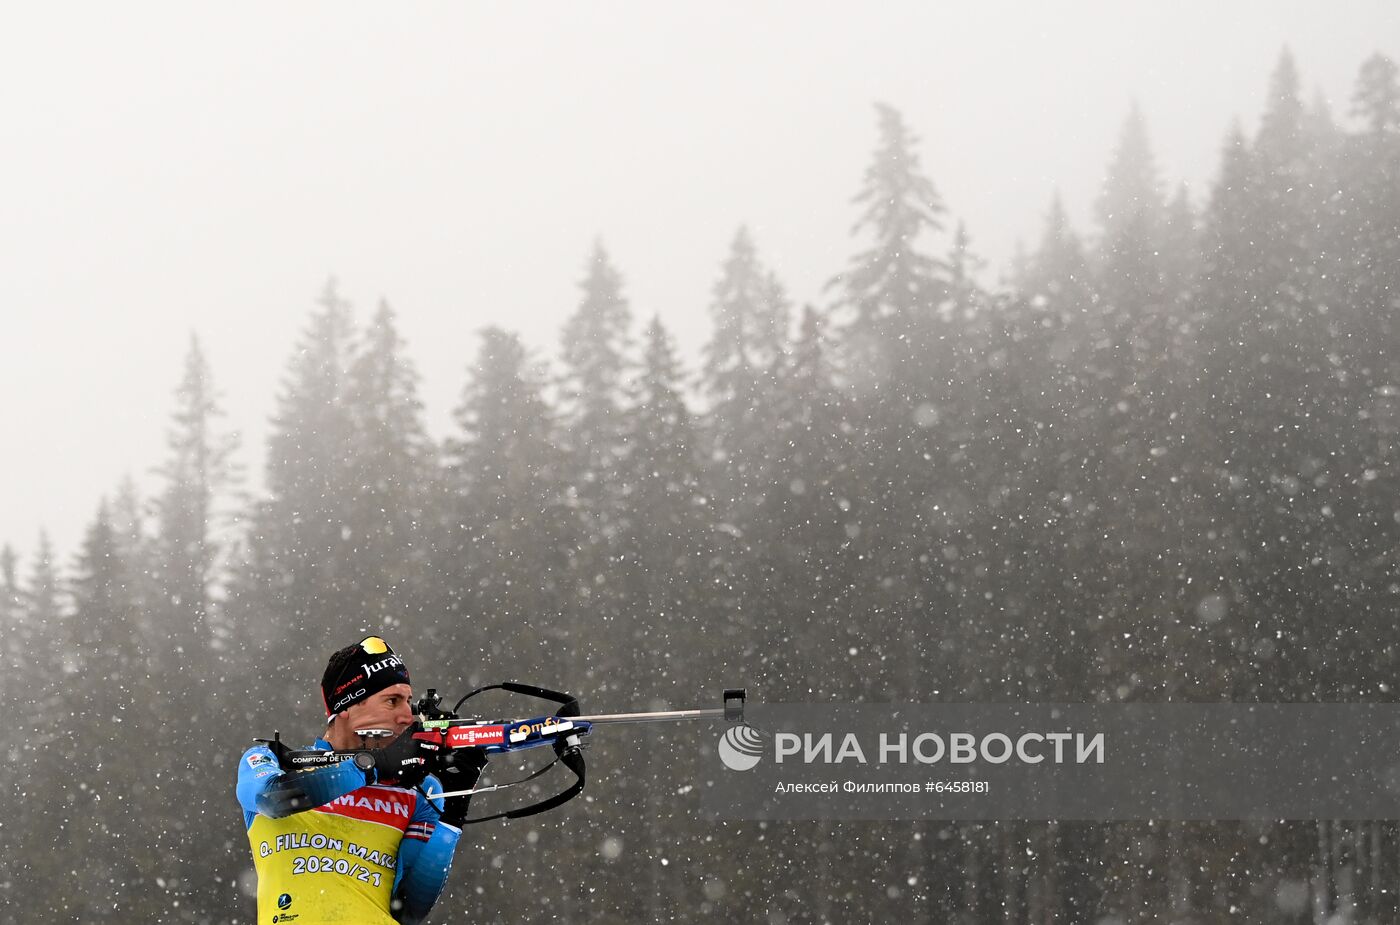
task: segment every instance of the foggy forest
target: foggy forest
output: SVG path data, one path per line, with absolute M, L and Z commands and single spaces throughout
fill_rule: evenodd
M 1380 53 L 1362 61 L 1345 107 L 1308 100 L 1286 51 L 1272 73 L 1258 130 L 1224 126 L 1210 190 L 1167 189 L 1144 114 L 1127 112 L 1087 229 L 1075 229 L 1058 197 L 1011 266 L 988 268 L 969 224 L 951 212 L 901 109 L 873 104 L 868 169 L 831 195 L 851 198 L 850 253 L 815 304 L 796 304 L 765 256 L 761 236 L 738 224 L 710 294 L 711 334 L 691 363 L 651 307 L 632 303 L 603 238 L 551 273 L 579 278 L 578 302 L 547 361 L 512 331 L 489 326 L 463 351 L 461 395 L 449 433 L 428 433 L 410 344 L 401 339 L 392 300 L 352 306 L 335 279 L 307 297 L 305 326 L 289 354 L 259 481 L 239 467 L 237 434 L 196 331 L 173 387 L 158 490 L 143 496 L 129 480 L 97 500 L 78 550 L 11 535 L 0 557 L 0 641 L 4 644 L 0 901 L 6 921 L 227 923 L 253 920 L 255 877 L 233 787 L 238 758 L 257 736 L 307 743 L 323 728 L 317 681 L 329 651 L 380 632 L 409 661 L 416 689 L 455 693 L 509 678 L 573 692 L 593 711 L 711 706 L 726 686 L 765 702 L 1395 702 L 1400 557 L 1400 68 Z M 584 797 L 532 819 L 467 827 L 433 922 L 561 922 L 1316 923 L 1400 922 L 1400 825 L 1384 820 L 1170 822 L 708 822 L 698 812 L 700 790 L 725 786 L 712 729 L 657 726 L 596 738 Z

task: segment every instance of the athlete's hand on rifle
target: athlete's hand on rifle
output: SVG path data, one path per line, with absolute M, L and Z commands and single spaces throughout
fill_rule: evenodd
M 404 731 L 395 741 L 385 748 L 374 752 L 374 767 L 377 781 L 381 783 L 393 783 L 406 788 L 413 788 L 420 784 L 430 771 L 429 759 L 437 755 L 438 749 L 414 738 L 414 732 L 420 728 L 415 725 Z
M 440 771 L 439 776 L 446 793 L 475 788 L 488 759 L 483 749 L 459 749 L 450 757 L 450 763 Z M 467 818 L 471 794 L 443 798 L 443 808 L 439 820 L 460 828 Z

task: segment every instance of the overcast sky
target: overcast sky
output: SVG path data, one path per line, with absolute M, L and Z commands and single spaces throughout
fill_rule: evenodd
M 1020 239 L 1033 243 L 1055 187 L 1086 232 L 1093 195 L 1132 100 L 1141 104 L 1166 181 L 1186 181 L 1202 203 L 1232 117 L 1254 128 L 1269 76 L 1285 44 L 1293 49 L 1308 96 L 1319 90 L 1344 118 L 1358 65 L 1376 49 L 1400 59 L 1400 5 L 1390 1 L 1204 3 L 799 3 L 360 4 L 25 4 L 10 8 L 0 40 L 0 293 L 4 453 L 0 461 L 0 539 L 27 553 L 47 526 L 66 566 L 98 502 L 128 472 L 151 491 L 190 331 L 202 337 L 256 487 L 277 384 L 315 297 L 332 274 L 364 320 L 382 296 L 394 305 L 422 378 L 430 428 L 445 433 L 482 325 L 517 329 L 545 358 L 553 355 L 594 238 L 601 237 L 622 272 L 637 318 L 660 313 L 691 357 L 707 334 L 707 296 L 736 227 L 745 222 L 797 302 L 822 300 L 821 286 L 853 252 L 851 200 L 875 142 L 874 101 L 893 103 L 921 137 L 923 163 L 955 218 L 963 218 L 995 281 Z

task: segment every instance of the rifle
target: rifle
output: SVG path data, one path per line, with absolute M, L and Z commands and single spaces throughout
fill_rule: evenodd
M 411 736 L 413 751 L 401 760 L 405 775 L 418 778 L 458 769 L 479 771 L 490 756 L 550 745 L 556 758 L 524 778 L 503 783 L 424 795 L 434 798 L 474 795 L 522 785 L 548 772 L 556 764 L 562 763 L 576 778 L 568 787 L 549 798 L 512 810 L 465 821 L 471 823 L 520 818 L 556 808 L 581 793 L 585 785 L 584 738 L 591 735 L 595 726 L 721 718 L 730 724 L 744 724 L 745 689 L 724 689 L 721 707 L 667 711 L 582 715 L 578 699 L 573 695 L 519 682 L 504 682 L 475 689 L 459 699 L 450 710 L 442 710 L 442 697 L 431 687 L 414 708 L 416 722 L 403 736 Z M 275 732 L 273 740 L 257 739 L 270 747 L 284 769 L 310 770 L 347 760 L 368 771 L 385 752 L 368 748 L 370 740 L 393 736 L 388 729 L 357 729 L 362 748 L 337 751 L 288 749 Z M 552 714 L 522 719 L 481 719 L 458 715 L 467 700 L 494 689 L 559 704 Z

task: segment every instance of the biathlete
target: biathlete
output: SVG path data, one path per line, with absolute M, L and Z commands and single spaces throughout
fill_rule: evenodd
M 404 733 L 414 722 L 409 675 L 403 660 L 380 637 L 372 636 L 332 653 L 320 685 L 327 715 L 326 730 L 312 748 L 322 751 L 373 750 L 373 761 L 349 759 L 308 771 L 282 766 L 280 748 L 258 745 L 245 752 L 239 762 L 237 786 L 258 879 L 257 922 L 261 925 L 346 925 L 412 925 L 423 921 L 443 890 L 471 796 L 435 797 L 445 790 L 436 776 L 413 775 L 404 771 L 413 743 Z M 452 790 L 473 788 L 481 770 L 478 766 L 453 773 Z

